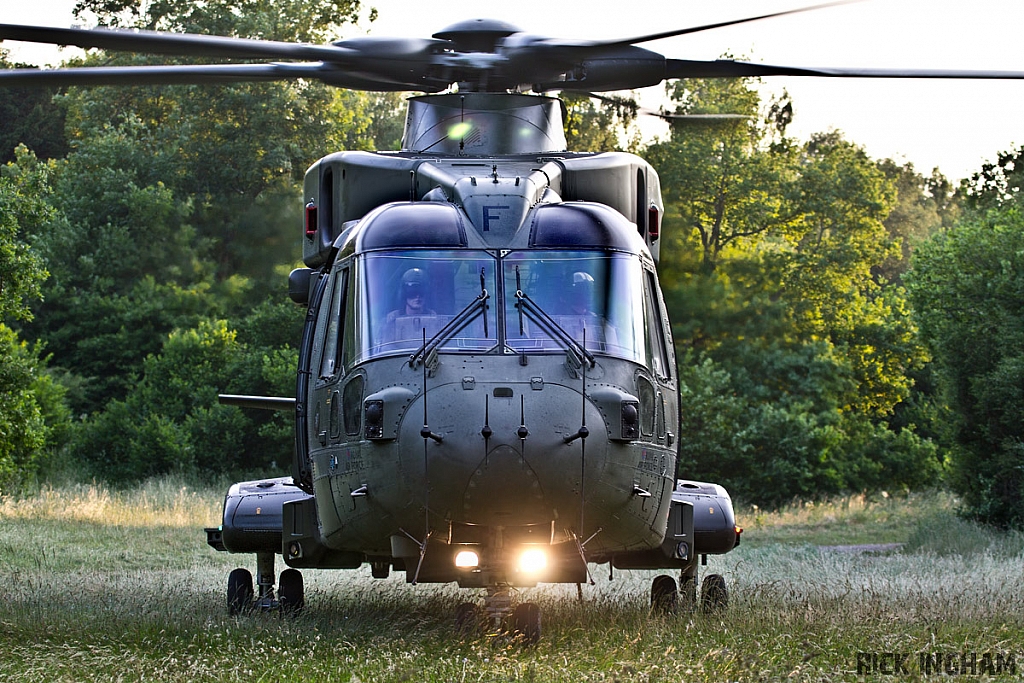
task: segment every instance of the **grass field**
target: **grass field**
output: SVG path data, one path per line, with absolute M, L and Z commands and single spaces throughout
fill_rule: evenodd
M 203 527 L 219 523 L 221 490 L 198 491 L 164 480 L 124 494 L 93 486 L 63 486 L 24 499 L 0 501 L 0 681 L 507 681 L 894 680 L 946 679 L 946 664 L 975 680 L 1012 680 L 1024 672 L 1024 582 L 1020 572 L 1023 544 L 1019 536 L 993 534 L 955 518 L 953 500 L 943 494 L 869 499 L 862 497 L 794 506 L 778 512 L 740 511 L 744 544 L 730 555 L 710 558 L 708 570 L 724 574 L 730 583 L 730 605 L 722 615 L 651 615 L 647 606 L 652 572 L 617 572 L 610 582 L 605 567 L 595 567 L 595 582 L 577 602 L 575 587 L 554 586 L 523 591 L 523 596 L 542 605 L 544 635 L 539 645 L 528 649 L 503 636 L 457 634 L 451 615 L 466 594 L 450 587 L 407 586 L 402 575 L 375 582 L 366 568 L 354 572 L 306 571 L 307 609 L 296 619 L 270 614 L 229 618 L 223 603 L 227 573 L 237 565 L 253 567 L 252 558 L 216 552 L 206 546 Z M 904 549 L 873 553 L 832 547 L 864 543 L 905 544 Z M 940 670 L 925 671 L 922 653 Z

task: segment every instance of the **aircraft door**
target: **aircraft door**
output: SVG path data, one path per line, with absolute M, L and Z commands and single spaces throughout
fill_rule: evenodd
M 343 401 L 338 384 L 345 372 L 342 356 L 343 342 L 346 325 L 346 309 L 345 302 L 348 290 L 349 268 L 345 266 L 336 270 L 324 297 L 324 305 L 319 310 L 311 369 L 313 376 L 312 405 L 308 408 L 314 416 L 310 444 L 313 449 L 339 442 L 342 436 L 344 420 L 342 414 Z

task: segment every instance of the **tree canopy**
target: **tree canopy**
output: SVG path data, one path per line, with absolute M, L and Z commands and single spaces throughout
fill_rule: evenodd
M 1003 205 L 972 215 L 952 229 L 937 236 L 917 250 L 913 270 L 906 275 L 922 332 L 932 351 L 950 410 L 950 430 L 956 446 L 952 482 L 972 514 L 987 522 L 1005 526 L 1024 527 L 1024 512 L 1019 507 L 1024 488 L 1024 279 L 1024 216 L 1014 201 L 1005 201 Z
M 676 126 L 670 138 L 649 149 L 667 192 L 668 208 L 660 269 L 674 323 L 682 383 L 681 473 L 725 482 L 743 502 L 771 504 L 853 490 L 918 487 L 936 482 L 941 469 L 935 446 L 906 425 L 894 427 L 890 421 L 902 402 L 911 396 L 912 374 L 927 361 L 902 290 L 876 278 L 874 270 L 898 253 L 898 243 L 888 235 L 884 222 L 896 202 L 897 190 L 881 165 L 869 159 L 862 149 L 835 132 L 816 135 L 802 145 L 785 136 L 791 106 L 785 99 L 762 106 L 751 84 L 740 81 L 691 81 L 670 91 L 684 113 L 742 113 L 746 118 Z
M 29 236 L 34 229 L 46 224 L 52 217 L 52 210 L 37 194 L 35 184 L 0 172 L 0 494 L 18 490 L 35 475 L 48 447 L 64 436 L 68 416 L 63 404 L 63 391 L 44 370 L 41 344 L 28 344 L 9 326 L 12 322 L 29 320 L 47 274 L 43 260 L 31 248 Z

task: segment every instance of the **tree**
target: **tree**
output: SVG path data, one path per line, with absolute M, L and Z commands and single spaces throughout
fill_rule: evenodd
M 1024 512 L 1019 504 L 1024 491 L 1024 292 L 1024 216 L 1013 201 L 979 214 L 970 215 L 956 228 L 937 235 L 918 249 L 912 269 L 905 277 L 922 334 L 932 352 L 952 417 L 951 430 L 957 446 L 953 453 L 953 486 L 962 497 L 967 511 L 983 521 L 1001 526 L 1024 527 Z
M 785 186 L 791 181 L 792 147 L 785 139 L 772 137 L 784 132 L 785 116 L 774 119 L 782 129 L 762 121 L 759 116 L 760 98 L 749 82 L 739 79 L 691 79 L 671 84 L 668 89 L 673 100 L 678 103 L 674 113 L 690 115 L 729 115 L 743 118 L 719 120 L 684 120 L 674 125 L 670 140 L 651 145 L 645 152 L 664 180 L 665 198 L 674 212 L 666 216 L 666 229 L 677 227 L 678 240 L 687 241 L 695 234 L 700 241 L 702 270 L 707 274 L 714 271 L 724 250 L 772 230 L 781 229 L 796 217 L 786 202 Z M 781 110 L 777 102 L 774 111 Z
M 984 162 L 981 171 L 962 181 L 957 194 L 962 197 L 968 209 L 981 213 L 993 208 L 999 208 L 1007 204 L 1016 204 L 1020 206 L 1024 200 L 1024 146 L 1016 150 L 999 152 L 995 162 Z
M 897 191 L 896 204 L 883 222 L 890 240 L 899 246 L 899 255 L 894 253 L 873 269 L 876 279 L 890 283 L 898 283 L 903 275 L 909 268 L 914 250 L 932 235 L 954 223 L 959 212 L 959 204 L 954 195 L 950 182 L 935 168 L 929 178 L 918 174 L 910 162 L 901 166 L 886 158 L 877 165 L 888 179 L 895 182 Z
M 125 130 L 149 159 L 143 186 L 161 181 L 175 197 L 189 200 L 192 223 L 200 228 L 205 239 L 212 240 L 217 280 L 238 276 L 249 280 L 248 306 L 281 290 L 273 278 L 276 266 L 299 259 L 298 227 L 301 223 L 301 177 L 313 160 L 340 149 L 375 149 L 370 134 L 381 133 L 394 142 L 394 95 L 378 96 L 341 90 L 316 82 L 289 82 L 73 89 L 66 98 L 68 138 L 84 142 L 113 130 Z M 183 0 L 164 0 L 150 3 L 139 0 L 81 0 L 77 12 L 96 14 L 101 23 L 159 30 L 317 43 L 337 38 L 338 26 L 359 19 L 359 0 L 290 0 L 270 4 L 261 0 L 217 0 L 199 4 Z M 169 61 L 162 57 L 102 53 L 87 58 L 86 63 L 137 64 Z
M 358 20 L 361 4 L 359 0 L 286 0 L 270 3 L 259 0 L 212 0 L 199 4 L 189 0 L 78 0 L 74 10 L 74 16 L 95 15 L 104 25 L 155 30 L 228 35 L 296 42 L 322 43 L 331 38 L 329 33 L 340 25 Z M 371 23 L 376 17 L 376 10 L 371 10 L 369 17 Z
M 4 172 L 0 176 L 0 320 L 16 319 L 25 320 L 32 317 L 28 301 L 39 297 L 41 285 L 48 275 L 40 256 L 32 251 L 25 240 L 27 232 L 38 226 L 46 224 L 53 210 L 38 197 L 32 183 L 18 183 Z
M 20 144 L 26 145 L 42 158 L 62 157 L 69 150 L 64 135 L 64 113 L 60 106 L 54 103 L 54 97 L 59 91 L 55 89 L 34 87 L 30 88 L 5 88 L 4 96 L 0 101 L 0 165 L 14 160 L 16 147 Z M 30 65 L 8 62 L 6 50 L 0 49 L 0 69 L 17 68 L 30 68 Z
M 638 145 L 639 134 L 635 126 L 638 107 L 633 100 L 603 96 L 597 101 L 593 95 L 568 92 L 563 92 L 560 97 L 565 105 L 566 112 L 564 126 L 568 150 L 599 152 L 628 149 L 635 149 Z
M 46 275 L 42 262 L 25 241 L 26 233 L 50 219 L 51 209 L 35 195 L 32 186 L 20 183 L 5 174 L 0 174 L 0 494 L 18 489 L 37 472 L 48 446 L 52 446 L 55 437 L 62 435 L 68 419 L 60 389 L 46 373 L 40 345 L 28 346 L 5 322 L 31 319 L 30 301 L 39 296 L 40 286 Z
M 133 373 L 140 373 L 145 356 L 158 353 L 169 332 L 194 327 L 200 319 L 234 314 L 238 320 L 255 304 L 283 293 L 284 274 L 298 261 L 302 201 L 298 181 L 309 162 L 341 145 L 372 150 L 371 133 L 397 138 L 394 122 L 398 95 L 374 96 L 305 83 L 73 89 L 62 97 L 73 150 L 64 161 L 47 166 L 25 156 L 11 170 L 26 177 L 46 171 L 41 189 L 58 214 L 53 224 L 33 237 L 52 272 L 39 318 L 24 331 L 45 340 L 57 363 L 74 374 L 76 412 L 94 412 L 112 398 L 124 398 Z M 357 17 L 358 3 L 329 1 L 276 3 L 224 1 L 200 4 L 173 1 L 154 3 L 113 0 L 81 2 L 80 12 L 95 12 L 104 23 L 287 40 L 324 41 L 338 24 Z M 138 63 L 149 60 L 138 56 L 93 54 L 85 62 Z
M 192 327 L 201 317 L 212 314 L 227 297 L 209 296 L 228 287 L 214 287 L 212 267 L 204 266 L 204 243 L 187 222 L 187 204 L 182 204 L 159 182 L 149 185 L 145 176 L 145 151 L 120 130 L 82 144 L 68 160 L 41 162 L 25 149 L 5 171 L 6 176 L 30 189 L 34 198 L 48 208 L 47 218 L 31 225 L 27 231 L 37 253 L 53 275 L 42 288 L 44 302 L 35 306 L 37 317 L 20 325 L 22 335 L 43 340 L 58 367 L 66 368 L 82 390 L 71 398 L 75 414 L 91 413 L 113 397 L 122 395 L 146 353 L 158 351 L 163 337 L 176 327 Z
M 871 270 L 896 250 L 882 223 L 894 203 L 896 189 L 863 150 L 835 133 L 819 134 L 800 146 L 783 135 L 790 111 L 786 99 L 761 111 L 756 95 L 747 85 L 728 83 L 699 86 L 685 101 L 690 108 L 709 101 L 708 113 L 745 112 L 757 117 L 727 124 L 677 130 L 672 140 L 655 147 L 658 170 L 680 223 L 666 224 L 660 269 L 679 351 L 682 392 L 681 472 L 724 482 L 742 501 L 767 504 L 852 490 L 933 485 L 941 472 L 935 448 L 906 424 L 890 429 L 889 419 L 911 388 L 908 373 L 924 365 L 925 357 L 901 289 L 880 287 Z
M 228 328 L 226 321 L 203 321 L 194 329 L 176 331 L 168 337 L 159 353 L 147 357 L 125 400 L 115 400 L 79 430 L 75 446 L 94 475 L 113 481 L 128 482 L 171 472 L 194 474 L 236 474 L 285 468 L 293 449 L 293 426 L 290 414 L 247 411 L 217 403 L 217 393 L 254 393 L 260 395 L 290 395 L 294 388 L 295 349 L 285 346 L 261 346 L 259 339 L 268 342 L 285 330 L 296 340 L 294 326 L 303 316 L 293 304 L 288 310 L 265 308 L 246 326 L 251 330 L 264 327 L 250 345 L 239 340 L 237 332 Z

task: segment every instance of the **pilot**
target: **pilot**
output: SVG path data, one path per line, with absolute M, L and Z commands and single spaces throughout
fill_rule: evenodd
M 573 272 L 569 296 L 569 305 L 572 315 L 566 316 L 568 327 L 567 331 L 575 338 L 582 341 L 583 332 L 586 328 L 587 346 L 593 345 L 598 348 L 604 349 L 606 344 L 617 345 L 617 335 L 614 327 L 610 324 L 605 316 L 595 312 L 591 308 L 597 294 L 595 278 L 585 271 Z
M 398 308 L 388 313 L 384 321 L 383 338 L 384 343 L 408 339 L 420 339 L 422 326 L 418 318 L 429 317 L 436 317 L 436 312 L 426 307 L 427 277 L 425 271 L 419 268 L 411 268 L 404 272 L 401 279 Z M 429 335 L 435 325 L 432 320 L 427 326 Z M 416 318 L 416 321 L 408 321 L 409 318 Z
M 426 273 L 420 268 L 410 268 L 403 274 L 401 282 L 401 299 L 400 308 L 390 312 L 387 319 L 392 320 L 399 316 L 436 315 L 433 311 L 426 310 Z

